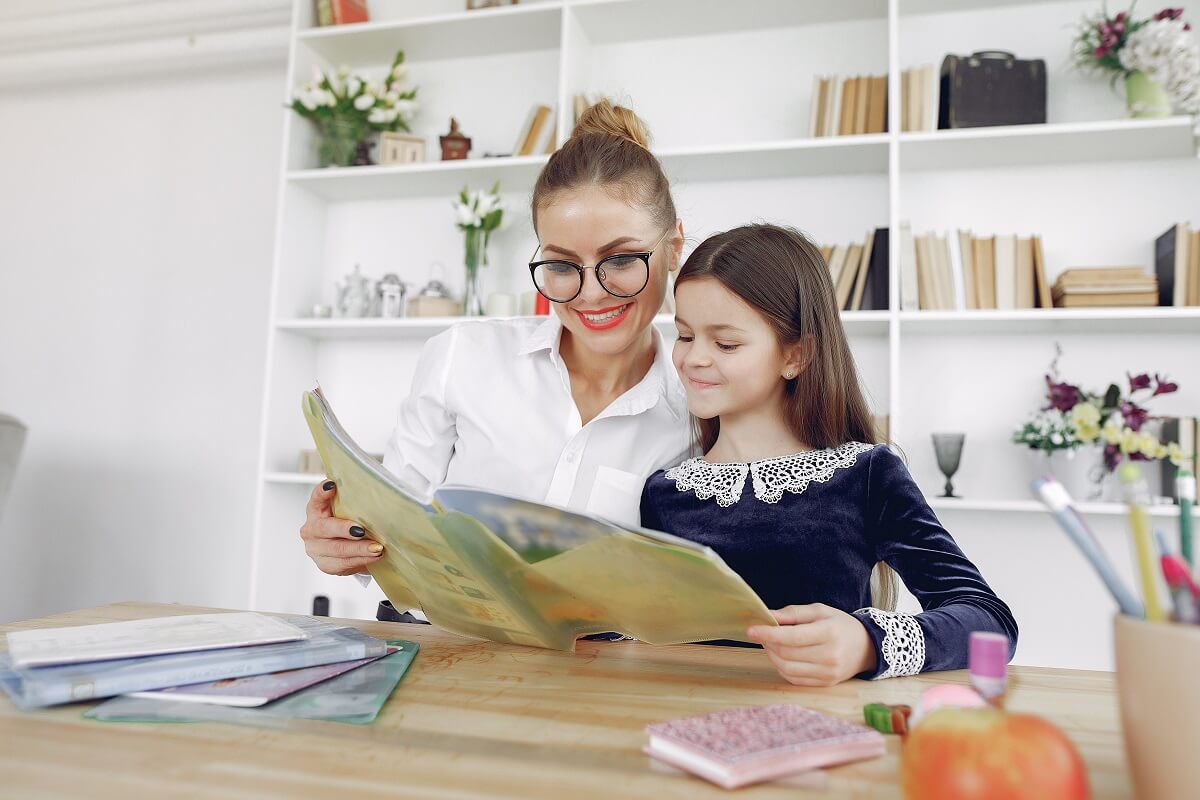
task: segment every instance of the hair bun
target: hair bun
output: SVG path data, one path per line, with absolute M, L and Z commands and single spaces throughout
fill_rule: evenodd
M 615 105 L 607 98 L 601 98 L 582 114 L 572 134 L 572 138 L 590 134 L 602 134 L 630 141 L 649 151 L 650 140 L 649 132 L 642 120 L 631 110 L 623 106 Z

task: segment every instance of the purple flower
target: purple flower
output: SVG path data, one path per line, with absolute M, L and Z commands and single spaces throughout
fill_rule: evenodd
M 1123 23 L 1127 16 L 1127 12 L 1123 11 L 1117 14 L 1115 18 L 1115 23 Z
M 1119 409 L 1124 420 L 1127 426 L 1134 431 L 1139 431 L 1144 424 L 1148 417 L 1148 412 L 1143 408 L 1133 403 L 1125 402 L 1120 405 Z
M 1182 7 L 1176 8 L 1167 7 L 1155 15 L 1154 20 L 1161 20 L 1166 19 L 1173 20 L 1181 17 L 1184 9 Z
M 1045 378 L 1048 390 L 1049 407 L 1063 412 L 1067 412 L 1080 402 L 1082 393 L 1078 387 L 1067 383 L 1055 383 L 1050 376 L 1046 374 Z
M 1103 457 L 1105 466 L 1109 472 L 1114 471 L 1121 460 L 1121 452 L 1117 445 L 1109 444 L 1104 447 Z
M 1097 47 L 1092 51 L 1095 58 L 1100 59 L 1104 57 L 1107 52 L 1107 48 L 1100 46 L 1102 47 Z
M 1178 384 L 1169 381 L 1163 376 L 1159 376 L 1156 372 L 1155 377 L 1156 386 L 1152 396 L 1157 396 L 1161 394 L 1165 394 L 1174 392 L 1178 390 Z
M 1137 391 L 1151 387 L 1151 379 L 1149 375 L 1144 373 L 1136 376 L 1131 376 L 1127 371 L 1127 376 L 1131 391 Z

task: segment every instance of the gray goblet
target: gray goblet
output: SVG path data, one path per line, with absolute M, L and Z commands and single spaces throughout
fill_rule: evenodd
M 961 433 L 933 433 L 932 437 L 939 469 L 946 476 L 945 493 L 940 497 L 951 498 L 957 498 L 961 496 L 955 494 L 951 479 L 960 466 L 961 456 L 965 435 Z

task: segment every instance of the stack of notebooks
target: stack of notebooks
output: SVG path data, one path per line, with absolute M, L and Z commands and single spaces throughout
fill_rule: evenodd
M 813 83 L 809 137 L 825 137 L 877 133 L 884 133 L 887 129 L 887 75 L 879 76 L 858 76 L 845 78 L 837 76 L 816 76 Z
M 163 696 L 182 701 L 248 706 L 260 705 L 388 656 L 397 649 L 356 629 L 309 617 L 276 618 L 247 611 L 178 616 L 70 627 L 16 631 L 7 634 L 7 651 L 0 651 L 0 687 L 23 709 L 136 693 L 143 697 Z
M 949 235 L 934 233 L 913 235 L 909 223 L 901 223 L 900 260 L 901 310 L 919 310 L 1028 309 L 1053 307 L 1053 299 L 1046 277 L 1046 265 L 1040 236 L 1020 237 L 1014 235 L 976 236 L 969 230 L 952 231 Z
M 887 228 L 881 228 L 867 234 L 863 242 L 846 245 L 824 245 L 819 248 L 829 268 L 839 310 L 851 311 L 866 310 L 887 310 L 889 286 L 889 237 Z
M 940 80 L 937 68 L 928 64 L 913 67 L 902 72 L 901 81 L 901 107 L 900 120 L 902 132 L 917 132 L 934 131 L 938 129 L 939 91 Z
M 1158 283 L 1158 295 L 1157 304 L 1161 306 L 1200 306 L 1200 230 L 1193 231 L 1186 223 L 1175 224 L 1156 239 L 1154 253 L 1155 267 Z
M 1061 308 L 1154 306 L 1158 304 L 1159 295 L 1157 280 L 1140 267 L 1101 267 L 1097 268 L 1073 268 L 1062 271 L 1052 287 L 1054 305 Z

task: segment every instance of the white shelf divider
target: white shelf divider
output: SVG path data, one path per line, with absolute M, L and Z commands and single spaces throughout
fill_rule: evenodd
M 934 510 L 940 512 L 944 511 L 974 513 L 1008 513 L 1023 514 L 1030 513 L 1049 514 L 1045 506 L 1036 500 L 981 500 L 961 498 L 930 497 L 928 501 Z M 1101 516 L 1124 516 L 1128 514 L 1128 507 L 1120 503 L 1096 502 L 1081 502 L 1075 504 L 1075 508 L 1083 514 Z M 1146 510 L 1149 515 L 1157 517 L 1179 517 L 1179 507 L 1175 505 L 1163 504 L 1146 505 Z M 1193 508 L 1193 516 L 1200 516 L 1200 509 Z

